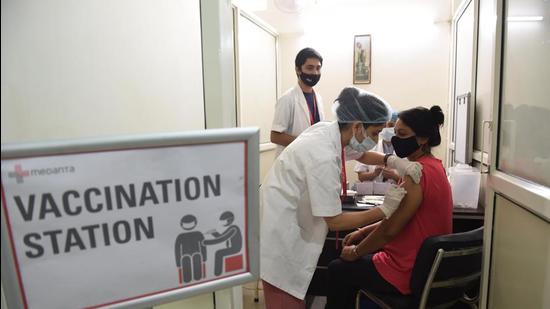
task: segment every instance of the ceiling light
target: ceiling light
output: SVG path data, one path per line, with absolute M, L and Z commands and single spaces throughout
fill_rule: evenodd
M 281 11 L 287 13 L 299 13 L 304 9 L 307 4 L 307 0 L 274 0 L 274 3 L 277 8 Z
M 508 22 L 527 22 L 538 21 L 542 21 L 544 20 L 543 16 L 510 16 L 506 18 Z

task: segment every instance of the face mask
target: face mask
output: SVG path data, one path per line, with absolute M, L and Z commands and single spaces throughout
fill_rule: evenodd
M 316 85 L 320 79 L 320 74 L 307 74 L 302 72 L 299 76 L 300 78 L 307 86 L 312 87 Z
M 395 136 L 395 132 L 393 126 L 392 128 L 388 128 L 389 127 L 382 129 L 382 130 L 379 134 L 380 137 L 385 141 L 390 142 L 393 136 Z
M 401 158 L 403 158 L 407 157 L 416 151 L 420 146 L 417 142 L 416 140 L 416 136 L 412 136 L 408 138 L 400 138 L 394 135 L 391 139 L 392 144 L 394 148 L 395 153 Z
M 189 223 L 184 223 L 180 226 L 185 230 L 191 230 L 196 226 L 196 222 L 191 222 Z
M 368 136 L 365 137 L 363 141 L 359 143 L 354 134 L 351 139 L 349 144 L 352 149 L 359 152 L 364 152 L 370 150 L 376 146 L 376 142 L 375 142 Z

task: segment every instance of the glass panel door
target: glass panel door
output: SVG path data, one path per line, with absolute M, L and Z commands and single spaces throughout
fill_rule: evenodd
M 510 0 L 505 2 L 505 11 L 503 23 L 501 100 L 498 169 L 508 174 L 513 175 L 550 188 L 550 13 L 550 2 L 538 0 Z
M 484 262 L 481 308 L 516 308 L 520 303 L 523 307 L 546 308 L 549 303 L 547 288 L 550 265 L 547 258 L 550 246 L 550 163 L 550 70 L 550 2 L 539 0 L 494 0 L 497 9 L 496 36 L 494 55 L 493 109 L 494 121 L 497 125 L 491 139 L 491 160 L 492 164 L 489 171 L 487 196 L 488 206 L 485 211 Z

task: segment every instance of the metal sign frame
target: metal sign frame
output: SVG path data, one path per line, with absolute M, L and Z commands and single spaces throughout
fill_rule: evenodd
M 255 280 L 259 277 L 259 128 L 228 128 L 193 131 L 112 137 L 23 144 L 8 144 L 2 145 L 1 154 L 1 160 L 85 153 L 91 153 L 111 151 L 148 149 L 175 146 L 184 146 L 206 144 L 217 144 L 243 141 L 245 145 L 245 158 L 246 162 L 245 181 L 246 192 L 245 199 L 247 221 L 246 248 L 248 259 L 248 271 L 238 274 L 164 292 L 160 292 L 123 300 L 119 302 L 101 305 L 108 308 L 148 307 L 238 285 Z M 5 212 L 5 205 L 2 205 L 1 218 L 1 277 L 7 303 L 10 308 L 28 308 L 22 292 L 22 284 L 19 280 L 11 242 L 9 236 L 9 228 Z M 2 183 L 2 193 L 4 196 L 4 187 Z

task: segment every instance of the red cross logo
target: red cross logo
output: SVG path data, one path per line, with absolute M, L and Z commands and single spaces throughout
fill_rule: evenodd
M 17 164 L 16 163 L 14 172 L 10 172 L 8 173 L 8 177 L 12 178 L 15 177 L 17 183 L 22 183 L 23 181 L 23 177 L 28 176 L 29 176 L 29 171 L 27 170 L 23 170 L 20 164 Z

